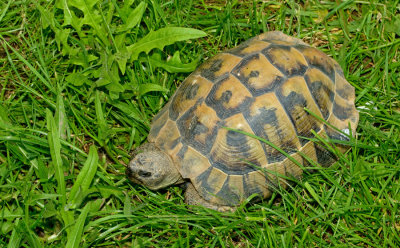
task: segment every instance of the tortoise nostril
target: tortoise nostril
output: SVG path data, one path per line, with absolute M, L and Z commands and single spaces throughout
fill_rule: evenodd
M 152 175 L 151 172 L 143 171 L 144 170 L 139 170 L 138 173 L 139 176 L 142 177 L 147 178 L 145 177 L 150 177 Z

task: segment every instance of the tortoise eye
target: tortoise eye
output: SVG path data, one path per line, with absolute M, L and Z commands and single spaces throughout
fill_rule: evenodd
M 145 177 L 143 178 L 150 177 L 152 175 L 151 172 L 143 171 L 144 170 L 139 170 L 138 175 L 141 177 Z

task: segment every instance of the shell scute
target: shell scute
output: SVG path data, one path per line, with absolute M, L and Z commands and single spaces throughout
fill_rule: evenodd
M 202 174 L 204 172 L 211 167 L 211 165 L 207 157 L 197 151 L 193 148 L 189 146 L 183 146 L 179 152 L 178 153 L 176 157 L 179 166 L 179 170 L 183 178 L 195 178 Z
M 148 137 L 148 140 L 151 142 L 155 142 L 156 137 L 157 137 L 160 132 L 160 131 L 168 120 L 169 114 L 169 107 L 171 104 L 169 101 L 160 112 L 153 118 L 150 130 Z
M 270 44 L 269 42 L 258 40 L 251 40 L 249 41 L 244 43 L 234 48 L 227 51 L 227 53 L 230 53 L 235 55 L 241 57 L 247 56 L 253 54 L 257 54 L 261 51 L 269 46 Z
M 334 83 L 321 71 L 314 68 L 310 68 L 305 75 L 305 79 L 313 97 L 315 100 L 324 118 L 324 119 L 328 118 L 333 102 L 335 94 L 334 93 L 335 88 L 334 87 Z
M 335 64 L 333 60 L 324 53 L 321 51 L 315 48 L 308 46 L 303 45 L 301 46 L 296 46 L 296 47 L 303 55 L 308 62 L 308 64 L 314 67 L 323 72 L 334 82 L 335 82 Z
M 308 159 L 313 161 L 317 161 L 317 157 L 314 144 L 313 142 L 309 142 L 305 145 L 299 150 L 301 155 L 302 156 L 305 163 L 304 164 L 305 168 L 308 165 L 310 165 L 309 162 L 307 162 Z
M 181 140 L 181 136 L 175 122 L 171 120 L 167 120 L 165 124 L 164 124 L 157 137 L 155 137 L 155 143 L 160 145 L 158 147 L 166 151 L 171 155 L 170 151 L 173 151 L 175 147 L 179 144 Z
M 265 154 L 259 141 L 248 136 L 248 135 L 224 128 L 219 128 L 214 144 L 209 154 L 210 160 L 214 166 L 229 174 L 235 174 L 242 175 L 255 170 L 267 162 Z M 242 114 L 238 114 L 225 120 L 224 126 L 243 131 L 250 134 L 254 134 Z
M 283 73 L 289 77 L 299 75 L 303 75 L 308 67 L 308 64 L 303 55 L 299 51 L 292 47 L 288 46 L 276 45 L 275 44 L 262 51 L 262 52 L 269 60 L 275 66 Z
M 197 177 L 195 177 L 192 181 L 196 188 L 204 195 L 206 200 L 219 204 L 218 203 L 224 202 L 224 200 L 223 199 L 219 199 L 215 196 L 221 191 L 224 186 L 224 185 L 228 178 L 228 175 L 219 169 L 214 167 L 210 167 L 205 171 Z
M 289 154 L 296 152 L 301 147 L 300 140 L 299 140 L 289 117 L 280 103 L 276 95 L 272 92 L 256 98 L 252 104 L 243 114 L 254 132 L 257 136 L 265 139 L 275 144 Z M 264 149 L 269 163 L 279 162 L 285 159 L 286 157 L 278 151 L 265 143 L 262 143 Z
M 229 75 L 214 84 L 209 94 L 205 100 L 206 104 L 215 110 L 219 118 L 224 119 L 237 113 L 239 113 L 248 106 L 252 98 L 251 94 L 246 88 L 237 78 L 232 75 Z
M 260 170 L 257 170 L 244 175 L 244 187 L 246 191 L 245 196 L 248 197 L 252 195 L 253 194 L 258 194 L 260 199 L 261 198 L 266 198 L 268 197 L 273 193 L 268 189 L 267 184 L 267 179 L 265 173 Z
M 281 44 L 283 43 L 291 45 L 291 46 L 296 45 L 304 45 L 309 46 L 301 40 L 297 38 L 289 36 L 279 31 L 271 31 L 269 32 L 263 33 L 253 38 L 253 39 L 257 40 L 261 40 L 265 41 L 270 42 Z
M 248 197 L 248 196 L 245 195 L 245 190 L 244 185 L 243 176 L 239 175 L 229 175 L 228 186 L 231 192 L 237 197 L 237 201 L 235 202 L 240 202 Z
M 336 76 L 336 93 L 341 97 L 349 102 L 354 102 L 355 98 L 355 91 L 354 87 L 350 85 L 342 75 L 339 74 L 341 73 L 337 73 Z
M 211 197 L 210 201 L 215 203 L 217 204 L 233 206 L 237 205 L 237 203 L 241 202 L 241 200 L 245 199 L 244 196 L 243 181 L 243 177 L 235 175 L 228 175 L 228 177 L 224 183 L 220 191 L 216 193 L 215 197 Z
M 197 104 L 189 109 L 186 113 L 185 112 L 177 122 L 180 133 L 185 140 L 189 144 L 206 155 L 210 150 L 213 143 L 216 137 L 216 133 L 222 121 L 217 117 L 215 110 L 206 105 L 203 101 L 201 104 Z
M 195 74 L 199 74 L 203 77 L 211 81 L 211 82 L 215 82 L 217 81 L 222 77 L 226 77 L 231 70 L 241 61 L 241 58 L 227 53 L 221 53 L 216 55 L 200 66 L 194 73 Z
M 334 163 L 337 159 L 335 155 L 320 145 L 319 144 L 315 144 L 314 146 L 315 148 L 317 159 L 317 161 L 321 166 L 326 167 L 327 167 Z
M 305 81 L 303 77 L 293 77 L 283 84 L 281 88 L 277 91 L 277 95 L 280 101 L 287 112 L 295 128 L 297 135 L 306 137 L 310 138 L 314 137 L 310 130 L 317 132 L 321 129 L 322 124 L 314 117 L 307 112 L 305 108 L 309 109 L 311 112 L 322 118 L 322 115 L 319 109 L 315 103 L 308 89 Z M 309 140 L 300 138 L 301 144 L 304 145 Z
M 284 76 L 281 71 L 271 64 L 267 58 L 261 54 L 255 54 L 245 58 L 232 70 L 232 74 L 236 76 L 240 81 L 242 83 L 249 89 L 253 96 L 258 96 L 273 90 L 282 83 Z
M 211 89 L 213 85 L 210 81 L 198 75 L 192 74 L 182 83 L 179 89 L 172 98 L 171 103 L 169 109 L 169 116 L 172 120 L 176 120 L 178 117 L 184 113 L 195 104 L 198 102 L 201 102 Z
M 354 113 L 356 112 L 355 106 L 353 105 L 349 105 L 347 100 L 344 99 L 339 96 L 336 96 L 335 99 L 332 110 L 332 115 L 343 121 L 349 120 L 353 120 L 351 121 L 354 122 L 355 117 Z
M 303 157 L 298 153 L 291 155 L 292 159 L 288 158 L 285 159 L 282 163 L 282 169 L 283 169 L 281 173 L 286 176 L 289 177 L 299 178 L 302 173 L 302 169 L 298 164 L 293 161 L 294 160 L 300 164 L 303 164 Z M 277 172 L 280 173 L 280 171 Z
M 297 178 L 302 175 L 302 169 L 294 162 L 291 159 L 287 158 L 283 161 L 278 163 L 267 164 L 263 169 L 267 179 L 267 186 L 270 191 L 274 191 L 280 186 L 286 188 L 289 183 L 285 177 L 292 177 Z M 301 164 L 303 163 L 303 159 L 301 155 L 297 153 L 291 155 L 292 159 L 299 162 Z

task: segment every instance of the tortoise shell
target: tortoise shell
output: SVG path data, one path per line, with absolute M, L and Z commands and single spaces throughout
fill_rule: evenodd
M 322 136 L 343 140 L 349 139 L 306 112 L 305 108 L 339 129 L 349 133 L 349 123 L 354 135 L 358 120 L 358 113 L 354 105 L 355 96 L 354 89 L 346 80 L 339 65 L 325 54 L 297 39 L 278 32 L 268 32 L 255 37 L 232 49 L 216 55 L 197 68 L 181 85 L 167 104 L 154 118 L 148 138 L 149 142 L 153 142 L 156 146 L 171 156 L 183 178 L 190 180 L 200 195 L 206 200 L 216 204 L 233 206 L 255 193 L 265 198 L 271 195 L 272 187 L 278 183 L 285 187 L 285 180 L 275 175 L 282 175 L 300 177 L 303 170 L 281 153 L 265 143 L 241 133 L 223 128 L 228 127 L 246 132 L 267 140 L 284 150 L 303 165 L 307 164 L 301 153 L 327 167 L 335 161 L 334 156 L 308 139 L 313 137 L 312 130 Z

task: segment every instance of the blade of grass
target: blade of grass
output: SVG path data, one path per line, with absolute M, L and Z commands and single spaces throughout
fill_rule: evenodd
M 311 185 L 307 182 L 305 182 L 304 185 L 305 187 L 312 196 L 323 209 L 325 209 L 325 205 L 321 202 L 320 198 L 316 192 L 314 190 Z
M 50 151 L 51 156 L 54 168 L 55 168 L 55 172 L 57 184 L 57 192 L 60 196 L 62 206 L 66 205 L 66 188 L 65 184 L 64 175 L 63 165 L 61 157 L 61 147 L 59 133 L 57 126 L 50 110 L 46 108 L 46 114 L 48 134 L 48 139 Z
M 107 124 L 105 120 L 100 99 L 100 93 L 97 89 L 95 97 L 95 105 L 96 115 L 98 127 L 98 138 L 101 146 L 104 147 L 107 143 L 107 137 L 109 133 L 108 131 Z
M 59 136 L 62 140 L 66 140 L 67 139 L 68 125 L 68 121 L 66 115 L 63 98 L 61 94 L 58 94 L 57 97 L 56 106 L 55 121 L 58 125 Z
M 81 237 L 82 237 L 86 219 L 88 214 L 91 207 L 91 203 L 87 203 L 89 204 L 86 204 L 78 218 L 75 223 L 73 228 L 68 237 L 68 239 L 67 243 L 65 247 L 68 248 L 78 248 L 81 242 Z
M 89 150 L 89 154 L 85 163 L 83 167 L 78 175 L 76 180 L 70 192 L 69 199 L 70 204 L 73 205 L 76 203 L 76 199 L 78 191 L 83 192 L 87 191 L 89 188 L 91 184 L 95 174 L 97 170 L 98 162 L 98 156 L 96 146 L 92 145 Z

